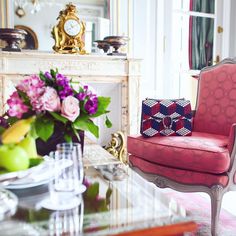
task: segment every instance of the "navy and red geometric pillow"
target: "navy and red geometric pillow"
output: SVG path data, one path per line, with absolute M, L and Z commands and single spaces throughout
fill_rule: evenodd
M 144 137 L 163 136 L 187 136 L 191 135 L 192 131 L 192 116 L 191 105 L 189 100 L 181 99 L 172 100 L 168 99 L 161 100 L 151 99 L 147 99 L 142 102 L 142 106 L 141 127 L 140 132 Z

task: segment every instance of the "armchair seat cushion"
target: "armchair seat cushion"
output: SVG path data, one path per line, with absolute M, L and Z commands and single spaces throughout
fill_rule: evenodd
M 210 187 L 219 184 L 223 186 L 226 186 L 228 182 L 228 176 L 225 174 L 218 175 L 214 174 L 197 172 L 193 171 L 179 169 L 168 167 L 162 166 L 148 161 L 132 155 L 130 155 L 129 159 L 130 165 L 136 167 L 142 171 L 142 172 L 147 173 L 153 174 L 168 178 L 169 179 L 182 184 L 193 185 L 202 185 Z
M 169 167 L 200 172 L 216 174 L 220 174 L 225 172 L 229 169 L 230 161 L 230 157 L 229 152 L 227 147 L 228 141 L 228 137 L 226 136 L 207 133 L 197 132 L 192 132 L 192 136 L 179 137 L 177 136 L 164 136 L 148 138 L 145 138 L 139 135 L 133 136 L 128 136 L 128 153 L 151 163 Z

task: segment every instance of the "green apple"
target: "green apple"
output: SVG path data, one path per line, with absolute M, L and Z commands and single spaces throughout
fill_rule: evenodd
M 28 155 L 29 158 L 34 158 L 38 156 L 37 153 L 36 145 L 35 140 L 32 136 L 29 135 L 22 140 L 22 141 L 17 144 L 17 146 L 21 147 L 25 150 Z
M 3 145 L 1 146 L 0 147 L 0 166 L 3 167 L 9 171 L 16 171 L 28 169 L 29 165 L 29 158 L 27 152 L 22 148 L 18 146 L 14 145 Z

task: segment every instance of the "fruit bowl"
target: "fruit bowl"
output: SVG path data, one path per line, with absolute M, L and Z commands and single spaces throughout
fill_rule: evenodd
M 55 176 L 56 171 L 60 171 L 65 168 L 69 167 L 72 164 L 70 160 L 54 160 L 54 159 L 47 156 L 46 156 L 44 157 L 43 158 L 43 162 L 26 170 L 21 171 L 11 172 L 3 174 L 0 175 L 0 186 L 4 187 L 5 188 L 14 190 L 15 189 L 20 189 L 33 187 L 41 185 L 46 184 Z M 56 170 L 55 169 L 55 165 L 60 166 L 60 169 Z
M 17 171 L 10 172 L 4 169 L 1 169 L 0 176 L 0 185 L 2 186 L 6 186 L 17 181 L 21 179 L 23 179 L 31 175 L 36 172 L 40 171 L 43 167 L 45 164 L 45 159 L 40 157 L 41 158 L 37 158 L 38 159 L 36 162 L 36 158 L 34 158 L 30 159 L 31 164 L 29 168 L 25 170 Z

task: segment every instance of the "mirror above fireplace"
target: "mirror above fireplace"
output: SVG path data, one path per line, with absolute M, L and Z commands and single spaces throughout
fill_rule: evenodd
M 37 49 L 41 51 L 51 51 L 54 44 L 54 40 L 51 36 L 52 27 L 57 24 L 57 18 L 61 10 L 65 9 L 66 4 L 69 4 L 68 0 L 14 0 L 14 26 L 19 29 L 27 29 L 28 35 L 28 41 L 24 42 L 25 49 Z M 96 52 L 97 49 L 93 42 L 98 39 L 102 39 L 106 36 L 110 35 L 110 0 L 75 0 L 70 2 L 77 6 L 78 14 L 81 20 L 85 21 L 86 25 L 85 39 L 85 47 L 87 52 Z

